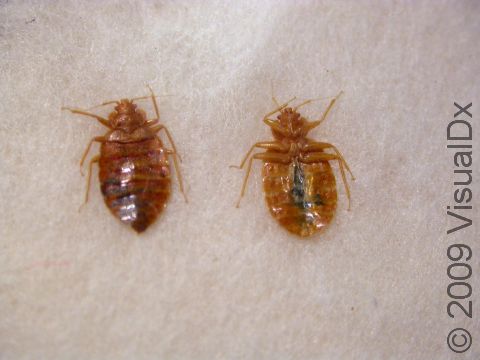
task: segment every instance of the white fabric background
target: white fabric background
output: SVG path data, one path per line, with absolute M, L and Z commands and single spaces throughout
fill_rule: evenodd
M 467 325 L 474 333 L 474 345 L 462 359 L 480 359 L 478 223 L 467 231 L 464 239 L 474 247 L 474 320 L 464 322 L 447 317 L 446 245 L 462 238 L 446 238 L 445 206 L 452 203 L 452 154 L 446 150 L 445 130 L 454 113 L 453 101 L 473 102 L 475 137 L 478 145 L 478 129 L 480 4 L 476 1 L 329 1 L 321 2 L 265 1 L 261 2 L 213 1 L 0 1 L 0 151 L 2 210 L 0 224 L 0 359 L 454 359 L 444 340 L 453 325 Z M 279 99 L 325 97 L 345 92 L 324 125 L 312 133 L 315 138 L 337 144 L 358 179 L 352 183 L 352 209 L 349 213 L 343 188 L 339 186 L 339 210 L 327 232 L 306 241 L 291 236 L 271 218 L 264 204 L 259 163 L 255 167 L 241 209 L 233 208 L 244 174 L 227 166 L 238 163 L 251 144 L 271 137 L 260 118 L 273 108 L 270 83 Z M 145 95 L 148 83 L 160 94 L 172 95 L 160 99 L 162 121 L 169 127 L 184 158 L 182 167 L 190 203 L 185 205 L 176 185 L 164 215 L 140 237 L 117 221 L 104 206 L 95 171 L 90 202 L 78 213 L 85 192 L 85 179 L 79 175 L 78 161 L 90 138 L 106 130 L 94 121 L 59 110 L 65 105 L 87 108 L 107 100 Z M 325 99 L 301 109 L 310 118 L 319 117 L 329 102 Z M 479 168 L 476 160 L 474 192 L 478 195 Z M 478 222 L 478 208 L 471 212 Z

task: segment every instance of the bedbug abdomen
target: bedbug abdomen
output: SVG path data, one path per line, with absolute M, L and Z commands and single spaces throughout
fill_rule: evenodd
M 289 231 L 300 236 L 308 236 L 322 229 L 330 223 L 335 213 L 337 198 L 335 179 L 332 169 L 328 162 L 320 162 L 312 164 L 304 164 L 294 161 L 288 164 L 265 162 L 263 168 L 263 179 L 266 202 L 273 217 L 284 227 Z
M 129 224 L 138 232 L 144 231 L 157 217 L 163 209 L 170 194 L 171 179 L 169 165 L 166 152 L 159 138 L 153 137 L 125 143 L 110 141 L 102 144 L 99 165 L 100 170 L 99 174 L 104 201 L 113 214 L 123 222 Z

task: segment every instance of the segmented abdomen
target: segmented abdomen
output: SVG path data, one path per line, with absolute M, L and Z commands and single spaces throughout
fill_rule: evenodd
M 153 137 L 134 142 L 122 143 L 110 141 L 102 144 L 99 165 L 100 170 L 99 174 L 104 201 L 113 214 L 122 221 L 129 224 L 138 232 L 142 232 L 153 222 L 163 209 L 170 194 L 171 179 L 169 165 L 166 152 L 161 142 L 157 137 Z
M 304 164 L 294 161 L 289 164 L 284 164 L 265 162 L 263 168 L 263 181 L 267 205 L 274 218 L 289 231 L 301 236 L 308 236 L 323 229 L 326 225 L 330 223 L 335 213 L 337 197 L 335 178 L 331 167 L 327 161 L 310 164 Z

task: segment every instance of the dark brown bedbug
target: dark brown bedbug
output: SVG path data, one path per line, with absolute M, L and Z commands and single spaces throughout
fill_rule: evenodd
M 149 86 L 151 95 L 137 98 L 106 102 L 100 105 L 117 104 L 107 119 L 83 110 L 68 108 L 62 108 L 76 114 L 88 116 L 94 118 L 110 130 L 103 136 L 94 137 L 89 143 L 80 162 L 81 168 L 93 142 L 101 143 L 100 154 L 92 158 L 89 166 L 85 204 L 88 200 L 92 167 L 94 163 L 99 163 L 99 177 L 101 185 L 101 189 L 106 205 L 114 215 L 123 222 L 129 224 L 137 232 L 143 232 L 151 224 L 163 210 L 170 195 L 171 181 L 171 174 L 168 156 L 172 156 L 179 183 L 180 190 L 187 201 L 184 191 L 182 179 L 178 163 L 176 147 L 168 130 L 164 125 L 159 123 L 160 117 L 155 95 Z M 154 119 L 148 120 L 144 111 L 138 108 L 134 101 L 151 97 L 156 116 Z M 164 130 L 173 149 L 166 149 L 157 134 L 160 130 Z
M 309 236 L 322 229 L 331 222 L 336 210 L 337 197 L 335 177 L 329 162 L 335 160 L 339 162 L 340 171 L 350 206 L 350 191 L 346 179 L 344 167 L 350 172 L 353 180 L 354 178 L 342 155 L 334 145 L 328 143 L 320 142 L 307 138 L 308 132 L 319 125 L 327 116 L 341 92 L 337 97 L 332 100 L 319 121 L 309 121 L 300 115 L 297 111 L 300 107 L 314 100 L 308 100 L 293 108 L 287 107 L 291 100 L 280 106 L 274 97 L 277 108 L 264 116 L 263 122 L 270 127 L 275 141 L 256 142 L 249 150 L 238 168 L 243 168 L 252 151 L 256 148 L 267 149 L 262 153 L 257 153 L 250 157 L 240 196 L 237 203 L 237 208 L 245 191 L 253 160 L 258 159 L 263 161 L 263 181 L 266 200 L 269 209 L 273 217 L 284 227 L 289 231 L 300 236 Z M 267 118 L 280 111 L 276 120 Z M 333 150 L 334 153 L 327 153 L 327 149 Z

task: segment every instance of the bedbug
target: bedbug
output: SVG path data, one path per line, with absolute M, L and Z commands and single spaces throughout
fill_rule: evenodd
M 92 117 L 109 129 L 104 136 L 98 136 L 91 139 L 80 161 L 81 169 L 93 142 L 101 143 L 100 154 L 91 159 L 89 165 L 85 203 L 88 201 L 91 179 L 92 167 L 94 163 L 98 163 L 101 189 L 105 203 L 115 217 L 128 224 L 138 233 L 145 231 L 163 210 L 170 195 L 171 181 L 171 173 L 168 157 L 172 155 L 180 190 L 187 201 L 184 190 L 182 178 L 179 167 L 177 151 L 173 140 L 167 128 L 160 121 L 159 110 L 153 90 L 149 87 L 150 95 L 131 99 L 124 99 L 106 102 L 101 105 L 115 104 L 114 110 L 109 115 L 107 119 L 87 111 L 70 108 L 61 108 L 76 114 Z M 136 105 L 133 101 L 151 98 L 156 115 L 154 119 L 148 120 L 145 112 Z M 167 149 L 157 134 L 163 129 L 173 149 Z
M 348 200 L 348 209 L 350 209 L 350 192 L 345 173 L 345 167 L 354 181 L 352 172 L 341 154 L 334 145 L 323 142 L 318 142 L 308 138 L 307 134 L 324 121 L 341 92 L 330 103 L 320 119 L 316 121 L 309 121 L 296 111 L 301 107 L 313 101 L 308 100 L 292 108 L 287 106 L 294 98 L 281 106 L 273 96 L 277 108 L 264 116 L 263 122 L 271 128 L 274 140 L 258 142 L 253 145 L 247 153 L 239 166 L 232 166 L 242 169 L 249 158 L 248 164 L 237 206 L 244 195 L 253 160 L 257 159 L 263 161 L 263 184 L 266 202 L 272 216 L 285 228 L 292 233 L 303 237 L 311 235 L 325 228 L 331 221 L 335 213 L 337 201 L 336 183 L 330 162 L 338 161 L 341 174 Z M 250 157 L 255 148 L 265 149 L 265 152 L 257 153 Z M 276 120 L 269 119 L 269 117 L 279 112 Z M 325 151 L 332 149 L 333 153 Z

